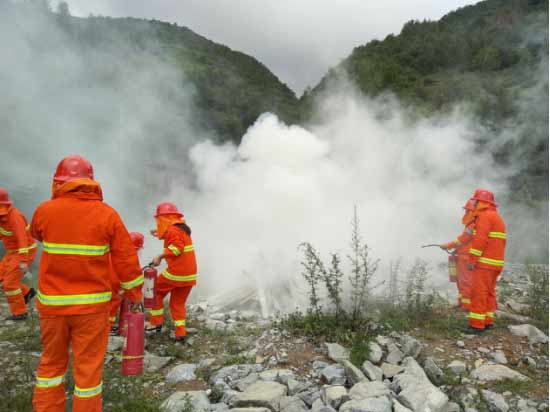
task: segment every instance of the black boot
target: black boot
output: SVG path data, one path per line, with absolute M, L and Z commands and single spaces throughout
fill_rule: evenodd
M 150 325 L 145 328 L 145 332 L 147 336 L 153 336 L 161 334 L 162 330 L 162 325 L 154 326 Z
M 5 319 L 5 320 L 16 321 L 23 321 L 27 320 L 28 316 L 26 313 L 24 314 L 16 315 L 12 315 L 6 318 Z
M 35 289 L 31 287 L 29 291 L 24 297 L 25 304 L 27 304 L 35 297 L 37 293 Z
M 470 326 L 469 326 L 463 330 L 463 333 L 469 335 L 478 335 L 482 334 L 485 330 L 486 329 L 482 329 L 474 328 Z
M 112 325 L 110 331 L 110 336 L 118 336 L 119 334 L 119 329 L 118 325 Z

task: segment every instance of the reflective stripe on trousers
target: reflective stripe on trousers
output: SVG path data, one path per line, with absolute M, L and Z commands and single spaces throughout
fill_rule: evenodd
M 102 382 L 98 385 L 93 387 L 87 388 L 80 388 L 76 386 L 75 385 L 74 392 L 74 396 L 77 396 L 81 398 L 88 398 L 101 394 L 102 390 Z

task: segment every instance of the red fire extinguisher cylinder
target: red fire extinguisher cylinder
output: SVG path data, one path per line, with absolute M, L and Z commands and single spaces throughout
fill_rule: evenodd
M 144 281 L 142 289 L 143 295 L 143 299 L 144 307 L 148 309 L 152 309 L 155 305 L 156 293 L 156 288 L 157 270 L 150 265 L 144 268 L 143 273 L 144 277 Z
M 139 375 L 143 373 L 144 338 L 144 314 L 141 312 L 135 313 L 129 312 L 124 315 L 124 329 L 125 333 L 124 338 L 124 343 L 122 353 L 122 375 L 128 376 L 131 375 Z

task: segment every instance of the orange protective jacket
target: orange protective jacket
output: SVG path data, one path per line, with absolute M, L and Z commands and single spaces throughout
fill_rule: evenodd
M 36 210 L 31 223 L 31 232 L 43 245 L 43 252 L 39 269 L 38 292 L 38 310 L 44 315 L 79 315 L 109 311 L 111 296 L 111 275 L 113 268 L 118 275 L 127 298 L 134 302 L 142 300 L 141 287 L 143 280 L 136 252 L 127 230 L 116 211 L 102 201 L 101 188 L 97 182 L 89 179 L 77 179 L 54 189 L 53 199 L 42 203 Z
M 475 226 L 475 233 L 470 244 L 469 253 L 469 262 L 479 268 L 500 271 L 503 269 L 506 243 L 506 227 L 501 217 L 498 213 L 495 206 L 484 204 L 478 209 L 477 214 L 478 215 Z
M 30 233 L 26 218 L 19 210 L 12 206 L 6 215 L 0 218 L 0 238 L 3 242 L 7 254 L 13 254 L 17 253 L 20 260 L 20 262 L 29 263 L 29 250 L 36 248 L 36 244 Z
M 164 255 L 168 266 L 166 270 L 162 273 L 163 277 L 170 281 L 174 286 L 192 286 L 196 284 L 197 276 L 197 267 L 193 243 L 191 237 L 185 232 L 174 225 L 170 225 L 162 237 L 164 241 Z

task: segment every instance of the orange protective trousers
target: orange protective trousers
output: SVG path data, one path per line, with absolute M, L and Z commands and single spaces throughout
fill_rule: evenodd
M 7 253 L 0 262 L 0 275 L 3 280 L 3 288 L 9 305 L 10 311 L 12 315 L 21 315 L 27 313 L 27 308 L 23 297 L 29 292 L 30 288 L 22 282 L 23 274 L 19 268 L 20 258 L 17 253 Z M 31 266 L 36 254 L 36 248 L 29 251 L 28 263 L 29 268 Z
M 69 346 L 71 346 L 73 355 L 73 372 L 75 385 L 73 399 L 73 412 L 102 412 L 102 369 L 108 341 L 108 313 L 101 312 L 84 315 L 69 315 L 65 316 L 45 315 L 40 315 L 41 333 L 43 351 L 36 374 L 37 381 L 33 398 L 33 412 L 65 412 L 65 391 L 64 378 L 67 371 L 69 359 Z
M 178 287 L 170 283 L 169 284 L 161 274 L 157 279 L 156 286 L 156 295 L 154 308 L 151 311 L 150 324 L 155 326 L 162 325 L 163 323 L 164 308 L 163 303 L 165 297 L 169 292 L 171 295 L 169 305 L 175 328 L 175 337 L 181 337 L 186 336 L 186 302 L 193 286 L 186 286 Z
M 501 271 L 484 269 L 476 267 L 472 273 L 472 278 L 473 282 L 471 292 L 471 303 L 469 317 L 469 325 L 474 328 L 483 329 L 488 325 L 493 325 L 495 313 L 497 307 L 496 292 L 496 284 L 497 278 Z

